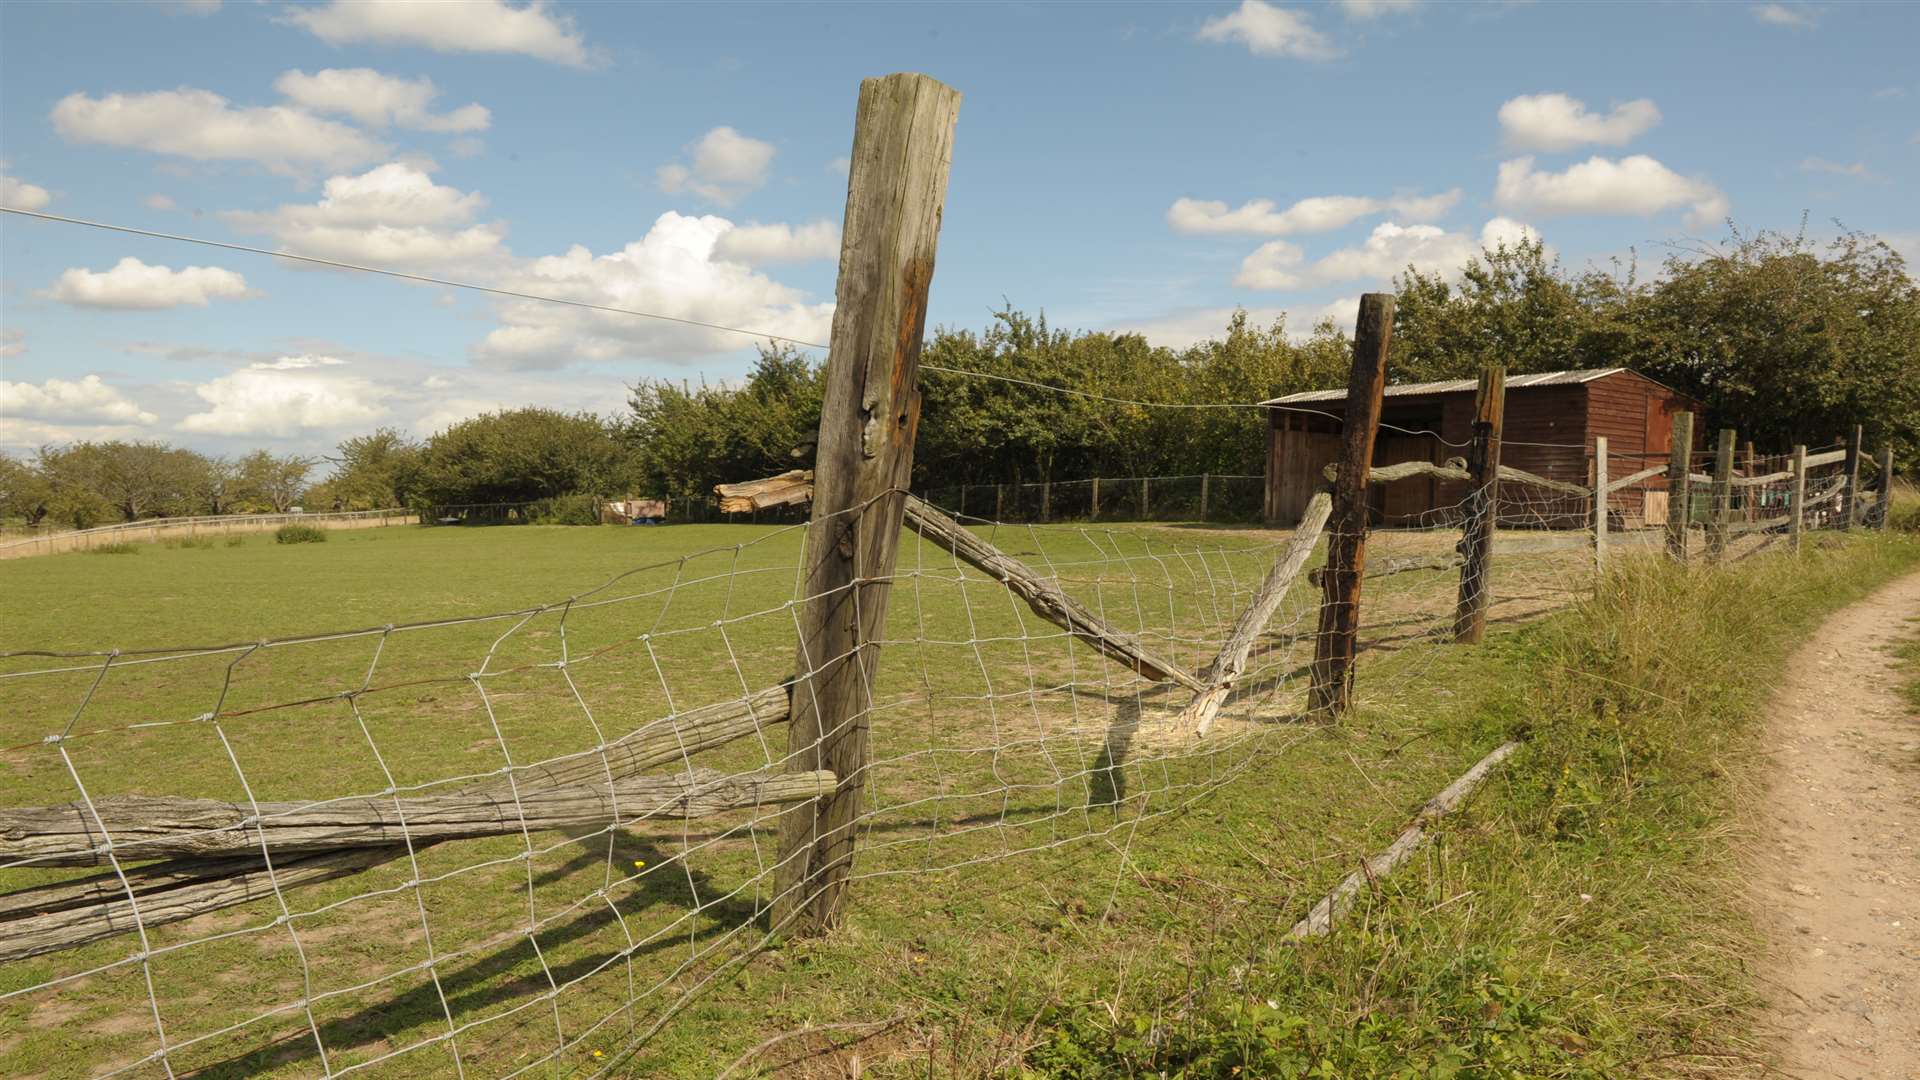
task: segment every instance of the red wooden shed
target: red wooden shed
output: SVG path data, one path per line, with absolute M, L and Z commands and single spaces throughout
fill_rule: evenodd
M 1581 485 L 1592 484 L 1594 437 L 1609 439 L 1609 475 L 1618 478 L 1668 460 L 1674 413 L 1701 408 L 1696 400 L 1626 368 L 1603 368 L 1508 376 L 1501 462 L 1548 478 Z M 1270 432 L 1264 516 L 1272 525 L 1296 524 L 1314 490 L 1324 484 L 1323 469 L 1338 458 L 1345 389 L 1300 392 L 1269 400 Z M 1387 386 L 1373 463 L 1375 467 L 1416 460 L 1441 464 L 1464 455 L 1470 441 L 1476 379 Z M 1467 492 L 1465 482 L 1424 478 L 1371 487 L 1373 522 L 1389 526 L 1437 525 L 1455 520 Z M 1503 484 L 1499 524 L 1577 527 L 1591 509 L 1574 506 L 1571 497 L 1545 498 L 1541 489 L 1509 491 Z M 1665 522 L 1665 480 L 1656 478 L 1614 496 L 1613 510 L 1627 527 Z

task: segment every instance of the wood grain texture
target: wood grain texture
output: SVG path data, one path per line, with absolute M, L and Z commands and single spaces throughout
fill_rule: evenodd
M 1348 385 L 1339 472 L 1333 488 L 1329 524 L 1330 538 L 1309 697 L 1309 711 L 1329 719 L 1344 711 L 1350 703 L 1360 610 L 1361 584 L 1365 568 L 1365 540 L 1368 529 L 1368 482 L 1383 400 L 1386 361 L 1391 339 L 1394 303 L 1391 294 L 1368 293 L 1360 299 L 1354 339 L 1354 358 Z
M 1690 412 L 1683 411 L 1675 414 L 1672 421 L 1672 443 L 1668 468 L 1668 486 L 1669 504 L 1665 538 L 1668 554 L 1684 563 L 1688 558 L 1691 511 L 1691 453 L 1694 415 Z
M 857 108 L 830 346 L 816 454 L 813 505 L 802 570 L 802 594 L 810 598 L 801 617 L 788 759 L 794 772 L 830 771 L 843 778 L 837 791 L 783 816 L 773 918 L 775 931 L 819 932 L 837 923 L 851 868 L 868 758 L 867 695 L 880 656 L 876 645 L 888 605 L 919 418 L 918 370 L 961 94 L 924 74 L 897 74 L 863 81 Z
M 1723 428 L 1718 432 L 1714 470 L 1712 477 L 1710 514 L 1706 548 L 1709 561 L 1721 562 L 1725 557 L 1732 514 L 1732 486 L 1737 438 L 1735 429 Z
M 1504 367 L 1490 367 L 1481 373 L 1475 401 L 1474 435 L 1468 459 L 1471 488 L 1468 498 L 1466 526 L 1459 550 L 1463 557 L 1455 615 L 1455 641 L 1466 644 L 1478 644 L 1483 640 L 1486 616 L 1491 597 L 1493 543 L 1503 470 L 1500 463 L 1505 411 Z

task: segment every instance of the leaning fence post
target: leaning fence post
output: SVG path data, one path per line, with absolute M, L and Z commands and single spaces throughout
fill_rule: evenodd
M 1707 540 L 1707 550 L 1710 561 L 1718 562 L 1724 559 L 1729 535 L 1731 512 L 1733 462 L 1737 437 L 1734 428 L 1722 428 L 1718 433 Z
M 1472 444 L 1469 449 L 1468 469 L 1470 476 L 1465 531 L 1460 544 L 1462 561 L 1455 621 L 1455 641 L 1472 645 L 1482 641 L 1491 588 L 1491 557 L 1499 503 L 1499 467 L 1504 408 L 1504 367 L 1494 366 L 1481 371 L 1475 403 Z
M 1840 530 L 1851 530 L 1857 513 L 1861 450 L 1863 438 L 1863 426 L 1855 425 L 1851 439 L 1847 440 L 1844 470 L 1844 481 Z
M 1689 535 L 1689 521 L 1691 514 L 1691 452 L 1694 416 L 1690 411 L 1675 412 L 1672 420 L 1670 460 L 1668 470 L 1668 486 L 1669 500 L 1666 529 L 1666 549 L 1675 559 L 1683 563 L 1688 559 Z
M 801 616 L 790 716 L 787 767 L 791 771 L 831 770 L 838 779 L 837 790 L 783 814 L 771 929 L 815 933 L 838 923 L 850 875 L 867 766 L 869 697 L 901 531 L 920 406 L 917 375 L 960 94 L 930 77 L 907 73 L 862 81 L 855 126 L 832 333 L 826 371 L 801 593 L 809 598 Z
M 1203 472 L 1200 492 L 1199 517 L 1202 522 L 1208 520 L 1210 485 L 1210 473 Z
M 1594 548 L 1594 563 L 1596 578 L 1604 575 L 1605 569 L 1608 523 L 1608 497 L 1607 488 L 1609 480 L 1608 459 L 1608 440 L 1604 435 L 1595 437 L 1593 524 Z
M 1800 550 L 1806 519 L 1805 497 L 1806 491 L 1806 445 L 1797 443 L 1792 449 L 1789 527 L 1789 547 L 1796 553 Z
M 1367 482 L 1380 416 L 1394 306 L 1392 294 L 1371 293 L 1361 296 L 1354 337 L 1354 357 L 1348 385 L 1340 461 L 1334 483 L 1326 568 L 1322 576 L 1323 591 L 1309 697 L 1310 710 L 1331 720 L 1350 705 L 1368 522 Z
M 1883 443 L 1879 457 L 1879 473 L 1878 488 L 1880 497 L 1877 505 L 1875 523 L 1879 530 L 1889 529 L 1891 518 L 1894 474 L 1893 447 L 1891 442 Z

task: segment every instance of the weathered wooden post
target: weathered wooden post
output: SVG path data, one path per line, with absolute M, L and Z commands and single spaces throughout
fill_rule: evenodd
M 1668 480 L 1669 503 L 1666 530 L 1666 543 L 1669 554 L 1680 562 L 1687 562 L 1689 543 L 1689 521 L 1691 514 L 1691 450 L 1693 434 L 1693 413 L 1681 410 L 1673 415 Z
M 1604 436 L 1595 436 L 1593 525 L 1596 578 L 1604 575 L 1606 556 L 1609 500 L 1607 489 L 1609 480 L 1608 457 L 1608 439 Z
M 1707 551 L 1710 561 L 1717 562 L 1724 561 L 1730 528 L 1734 456 L 1737 436 L 1733 428 L 1723 428 L 1718 432 L 1707 540 Z
M 1879 501 L 1876 506 L 1875 526 L 1882 531 L 1890 528 L 1892 505 L 1894 473 L 1893 448 L 1891 441 L 1881 447 L 1879 458 L 1879 476 L 1878 483 Z
M 1096 476 L 1091 482 L 1091 519 L 1098 520 L 1100 513 L 1100 479 Z
M 1144 521 L 1149 519 L 1149 478 L 1142 476 L 1139 482 L 1139 504 L 1140 508 L 1139 519 Z
M 1797 443 L 1792 449 L 1790 470 L 1791 476 L 1789 527 L 1789 545 L 1791 550 L 1797 553 L 1800 549 L 1806 520 L 1806 445 Z
M 925 75 L 906 73 L 862 81 L 855 125 L 829 359 L 826 372 L 801 594 L 810 598 L 802 614 L 790 714 L 787 769 L 796 772 L 829 770 L 839 779 L 836 790 L 783 814 L 771 927 L 777 932 L 815 933 L 838 923 L 851 870 L 856 826 L 863 798 L 869 737 L 866 711 L 897 553 L 920 408 L 917 374 L 960 93 Z
M 1209 517 L 1210 473 L 1203 472 L 1200 492 L 1199 517 L 1202 522 L 1207 521 Z
M 995 483 L 995 502 L 994 521 L 999 522 L 1004 521 L 1004 497 L 1005 485 L 1001 483 Z
M 1760 491 L 1754 487 L 1745 487 L 1740 499 L 1744 519 L 1748 524 L 1757 521 L 1757 507 Z M 1743 476 L 1749 479 L 1760 475 L 1760 471 L 1755 444 L 1751 439 L 1743 443 Z
M 1476 396 L 1472 443 L 1469 449 L 1468 465 L 1470 489 L 1467 502 L 1467 518 L 1460 546 L 1462 561 L 1455 621 L 1455 640 L 1463 645 L 1482 642 L 1491 589 L 1491 558 L 1499 504 L 1499 464 L 1504 411 L 1504 367 L 1495 366 L 1482 370 Z
M 1309 697 L 1309 710 L 1329 720 L 1350 706 L 1368 520 L 1367 482 L 1380 416 L 1393 317 L 1393 295 L 1369 292 L 1360 299 L 1354 339 L 1354 358 L 1348 385 L 1341 454 L 1334 483 L 1326 568 L 1322 576 L 1323 594 Z
M 1861 449 L 1863 438 L 1863 427 L 1857 424 L 1853 430 L 1852 437 L 1846 441 L 1846 455 L 1844 461 L 1844 485 L 1842 495 L 1842 509 L 1839 527 L 1842 531 L 1852 529 L 1857 515 Z

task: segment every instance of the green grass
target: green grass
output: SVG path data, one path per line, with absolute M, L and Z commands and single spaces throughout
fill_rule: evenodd
M 1795 567 L 1763 556 L 1728 574 L 1621 573 L 1601 600 L 1541 623 L 1522 618 L 1581 584 L 1578 554 L 1497 560 L 1503 585 L 1488 646 L 1469 650 L 1434 643 L 1452 605 L 1452 575 L 1422 572 L 1371 581 L 1358 710 L 1337 729 L 1296 724 L 1299 650 L 1260 654 L 1246 694 L 1202 750 L 1141 737 L 1113 768 L 1099 756 L 1113 722 L 1178 707 L 1010 602 L 1003 589 L 906 537 L 871 719 L 873 811 L 844 928 L 825 939 L 789 941 L 724 976 L 620 1066 L 629 1075 L 705 1076 L 770 1035 L 812 1025 L 904 1018 L 857 1048 L 875 1075 L 1131 1074 L 1246 1075 L 1669 1075 L 1691 1060 L 1658 1055 L 1733 1047 L 1750 996 L 1726 830 L 1751 748 L 1745 722 L 1759 691 L 1731 665 L 1775 659 L 1815 617 L 1915 559 L 1914 545 L 1859 538 Z M 233 758 L 259 799 L 319 798 L 382 788 L 368 733 L 401 785 L 476 774 L 573 751 L 669 712 L 776 684 L 792 670 L 796 529 L 685 525 L 666 529 L 392 529 L 342 532 L 323 545 L 144 548 L 136 561 L 59 556 L 0 563 L 0 648 L 79 652 L 238 644 L 238 650 L 149 664 L 99 656 L 0 658 L 0 673 L 73 669 L 0 681 L 0 753 L 9 805 L 68 801 L 76 790 L 47 734 L 73 729 L 66 748 L 92 796 L 133 791 L 244 800 Z M 725 936 L 750 920 L 773 833 L 740 816 L 583 838 L 539 836 L 530 863 L 518 836 L 441 845 L 420 855 L 426 876 L 501 859 L 421 890 L 438 954 L 471 949 L 438 970 L 331 995 L 422 960 L 425 946 L 404 862 L 290 893 L 298 926 L 335 1069 L 491 1016 L 459 1041 L 468 1076 L 508 1073 L 555 1048 L 556 1009 L 538 995 L 643 939 L 658 938 L 557 998 L 558 1023 L 572 1037 L 657 981 L 661 988 L 534 1075 L 600 1065 L 754 935 Z M 1272 558 L 1272 536 L 1246 530 L 1018 528 L 996 541 L 1029 562 L 1054 567 L 1078 597 L 1192 669 L 1201 664 Z M 0 1074 L 76 1077 L 137 1060 L 155 1046 L 143 974 L 133 967 L 0 1002 Z M 153 989 L 175 1044 L 301 996 L 293 938 L 282 929 L 199 944 L 156 958 Z M 1532 739 L 1511 770 L 1330 942 L 1289 949 L 1278 934 L 1424 800 L 1500 740 L 1519 731 Z M 174 1066 L 218 1075 L 315 1073 L 307 1019 L 296 1010 L 179 1052 Z M 5 966 L 0 994 L 116 960 L 132 948 L 125 936 Z M 155 947 L 272 922 L 271 901 L 153 930 Z M 452 1059 L 440 1045 L 383 1062 L 380 1075 L 441 1076 Z M 577 599 L 532 616 L 386 633 L 388 624 L 527 608 Z M 740 770 L 766 764 L 770 749 L 745 739 L 696 763 Z M 1278 635 L 1312 628 L 1312 590 L 1298 587 L 1274 622 Z M 1379 534 L 1374 557 L 1445 544 L 1445 536 Z M 369 634 L 250 650 L 245 642 L 357 627 Z M 0 890 L 72 876 L 73 871 L 0 869 Z M 823 1034 L 782 1043 L 760 1065 L 830 1048 Z M 529 881 L 544 924 L 526 944 Z M 553 664 L 564 650 L 582 705 Z M 484 703 L 467 676 L 492 670 Z

